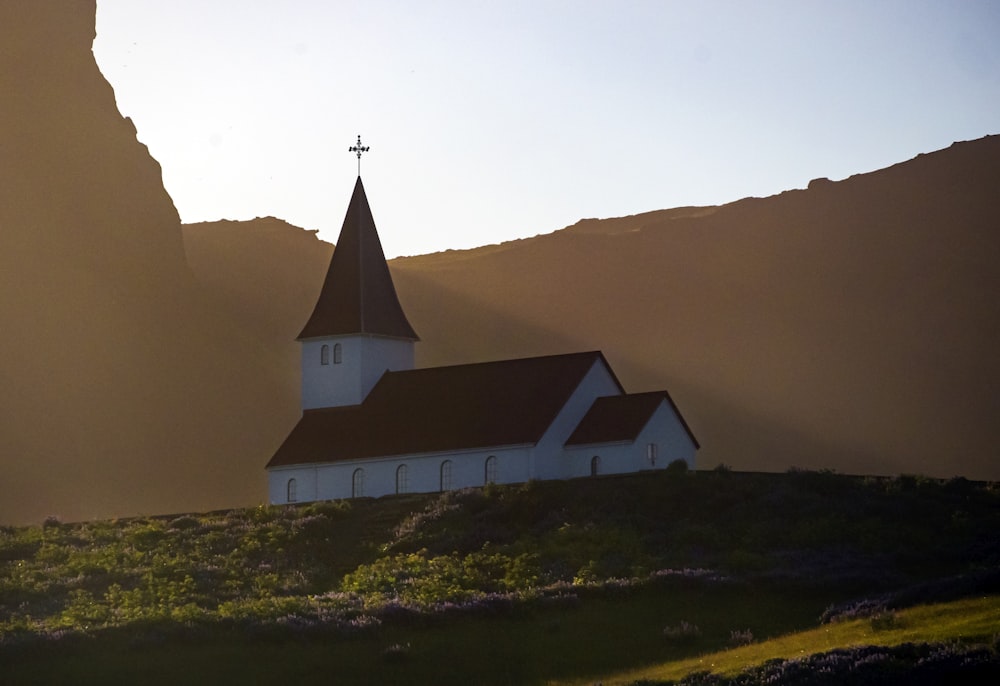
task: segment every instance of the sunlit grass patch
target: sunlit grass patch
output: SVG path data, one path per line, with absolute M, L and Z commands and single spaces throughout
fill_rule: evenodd
M 870 618 L 833 623 L 749 645 L 608 676 L 600 680 L 606 686 L 630 684 L 638 680 L 661 681 L 679 680 L 691 673 L 704 671 L 731 676 L 771 660 L 799 658 L 836 649 L 867 645 L 894 646 L 906 643 L 943 643 L 957 641 L 964 643 L 990 643 L 1000 630 L 1000 595 L 920 606 L 894 612 L 892 622 L 874 621 Z

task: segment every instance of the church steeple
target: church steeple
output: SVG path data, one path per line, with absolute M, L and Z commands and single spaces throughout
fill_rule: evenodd
M 304 410 L 357 405 L 361 403 L 386 371 L 413 370 L 415 341 L 419 338 L 405 316 L 397 296 L 359 174 L 333 255 L 313 312 L 298 337 L 301 345 L 302 405 Z M 359 155 L 369 148 L 362 146 L 359 135 L 358 145 L 349 149 Z
M 312 315 L 299 335 L 298 340 L 341 335 L 362 334 L 412 340 L 420 340 L 406 317 L 399 302 L 385 258 L 360 175 L 357 180 L 328 271 Z

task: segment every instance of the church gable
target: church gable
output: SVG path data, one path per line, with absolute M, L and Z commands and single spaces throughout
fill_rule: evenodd
M 667 391 L 655 391 L 644 393 L 601 397 L 595 400 L 593 404 L 573 433 L 566 442 L 567 447 L 606 443 L 627 442 L 634 442 L 660 406 L 666 404 L 677 418 L 693 445 L 698 448 L 698 443 Z

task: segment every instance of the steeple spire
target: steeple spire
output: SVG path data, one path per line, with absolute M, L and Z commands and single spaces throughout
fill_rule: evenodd
M 360 176 L 357 180 L 328 271 L 312 315 L 299 335 L 298 340 L 318 337 L 357 334 L 384 336 L 415 341 L 419 339 L 406 317 L 399 302 L 385 258 Z

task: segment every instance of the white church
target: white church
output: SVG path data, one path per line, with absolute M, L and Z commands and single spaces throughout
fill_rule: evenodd
M 275 504 L 435 491 L 537 480 L 564 479 L 662 469 L 677 459 L 693 467 L 698 443 L 667 391 L 627 394 L 600 351 L 420 369 L 414 369 L 414 349 L 418 338 L 399 303 L 359 174 L 332 259 L 315 307 L 298 338 L 301 345 L 302 417 L 267 464 L 270 503 Z

